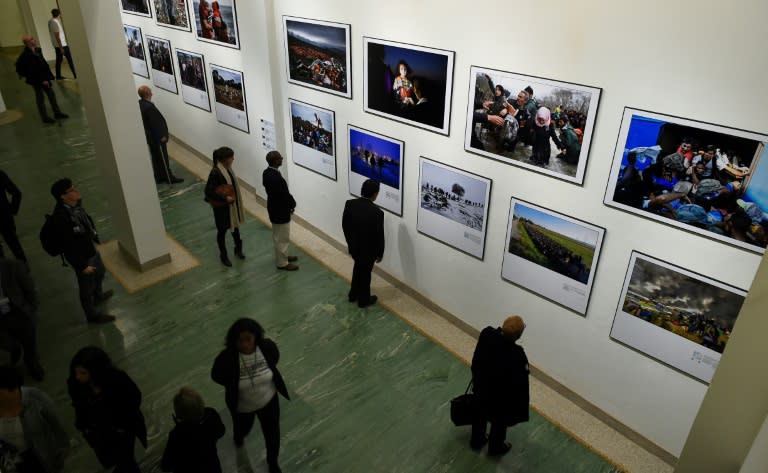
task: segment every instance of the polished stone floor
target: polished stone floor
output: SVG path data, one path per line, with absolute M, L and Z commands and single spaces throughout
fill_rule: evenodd
M 248 316 L 259 320 L 282 351 L 280 367 L 293 399 L 282 403 L 282 467 L 285 472 L 600 472 L 620 471 L 534 411 L 530 422 L 511 429 L 507 437 L 513 444 L 513 452 L 498 460 L 468 449 L 468 429 L 453 427 L 448 418 L 448 400 L 464 390 L 470 373 L 464 362 L 380 306 L 362 310 L 346 301 L 347 284 L 325 266 L 299 250 L 301 270 L 292 274 L 274 270 L 270 229 L 251 217 L 243 229 L 247 259 L 226 270 L 217 260 L 211 210 L 202 200 L 203 184 L 196 176 L 174 164 L 185 184 L 158 188 L 168 233 L 202 262 L 200 266 L 130 295 L 110 276 L 106 285 L 117 293 L 107 307 L 118 319 L 114 325 L 86 326 L 77 299 L 76 282 L 71 270 L 43 252 L 37 236 L 45 215 L 54 205 L 48 189 L 56 177 L 69 176 L 80 186 L 86 208 L 95 219 L 104 242 L 115 238 L 106 197 L 79 96 L 71 87 L 55 87 L 62 109 L 72 117 L 60 126 L 43 125 L 38 121 L 31 89 L 16 78 L 9 60 L 0 58 L 0 84 L 7 106 L 25 113 L 23 119 L 0 127 L 0 165 L 24 192 L 17 228 L 42 300 L 38 324 L 42 361 L 48 375 L 40 386 L 54 398 L 74 440 L 66 472 L 88 473 L 101 471 L 93 455 L 76 432 L 65 388 L 69 360 L 78 348 L 93 343 L 106 349 L 118 366 L 127 371 L 143 391 L 143 408 L 149 428 L 149 449 L 137 450 L 144 472 L 156 472 L 168 430 L 172 427 L 171 398 L 180 386 L 189 385 L 198 390 L 230 426 L 223 403 L 223 390 L 208 379 L 212 359 L 222 347 L 225 330 L 237 317 Z M 245 449 L 235 450 L 229 432 L 219 443 L 219 453 L 226 472 L 266 472 L 262 439 L 258 429 L 247 438 Z

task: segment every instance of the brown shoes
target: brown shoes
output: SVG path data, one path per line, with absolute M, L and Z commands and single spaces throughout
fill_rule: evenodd
M 296 265 L 292 263 L 288 263 L 287 265 L 280 267 L 279 267 L 276 269 L 290 271 L 295 271 L 299 269 L 299 266 Z

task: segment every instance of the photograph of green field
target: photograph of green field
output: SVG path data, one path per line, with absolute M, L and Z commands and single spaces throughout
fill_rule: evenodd
M 559 217 L 551 213 L 517 202 L 514 205 L 514 211 L 509 240 L 509 252 L 543 267 L 584 284 L 588 283 L 593 263 L 599 232 L 580 224 Z

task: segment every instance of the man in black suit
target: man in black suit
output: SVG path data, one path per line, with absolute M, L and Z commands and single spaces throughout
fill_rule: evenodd
M 147 86 L 141 86 L 138 90 L 138 94 L 140 98 L 139 102 L 147 143 L 150 149 L 152 166 L 156 183 L 166 182 L 171 184 L 183 182 L 183 179 L 174 176 L 170 169 L 167 147 L 167 142 L 169 137 L 169 133 L 167 123 L 162 114 L 151 100 L 153 94 L 151 88 Z
M 18 74 L 26 79 L 26 83 L 34 88 L 37 106 L 43 123 L 55 123 L 56 120 L 47 115 L 43 93 L 47 96 L 56 119 L 65 119 L 69 116 L 64 114 L 59 107 L 53 88 L 53 84 L 54 76 L 39 47 L 34 37 L 28 35 L 21 38 L 25 48 L 18 58 L 16 64 L 16 70 Z
M 377 302 L 377 296 L 370 294 L 371 272 L 375 263 L 382 261 L 385 246 L 384 235 L 384 212 L 374 204 L 380 190 L 380 182 L 369 178 L 363 184 L 361 190 L 361 198 L 348 200 L 345 205 L 342 222 L 343 230 L 350 254 L 354 260 L 354 264 L 351 287 L 348 297 L 350 302 L 357 301 L 359 307 L 364 308 Z
M 296 206 L 296 202 L 290 193 L 286 182 L 278 170 L 284 159 L 278 151 L 274 150 L 267 153 L 266 160 L 269 166 L 263 173 L 263 182 L 267 195 L 267 208 L 270 221 L 272 225 L 274 249 L 277 268 L 282 270 L 293 271 L 300 269 L 294 262 L 298 260 L 296 256 L 287 256 L 290 237 L 290 220 Z
M 0 233 L 16 259 L 20 260 L 26 263 L 27 259 L 17 236 L 14 218 L 18 213 L 21 201 L 22 193 L 5 172 L 0 170 Z M 8 199 L 9 194 L 11 198 L 10 203 Z

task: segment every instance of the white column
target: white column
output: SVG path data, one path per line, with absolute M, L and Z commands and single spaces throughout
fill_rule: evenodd
M 763 424 L 763 425 L 751 448 L 739 473 L 763 473 L 768 471 L 768 416 Z
M 169 249 L 138 104 L 138 98 L 130 66 L 117 2 L 98 0 L 60 0 L 62 11 L 67 11 L 68 35 L 78 73 L 78 83 L 95 146 L 104 186 L 106 187 L 110 210 L 121 250 L 142 270 L 170 261 Z
M 43 55 L 47 60 L 51 60 L 55 58 L 55 52 L 51 43 L 47 25 L 48 20 L 51 18 L 50 10 L 56 7 L 56 0 L 16 0 L 26 28 L 26 33 L 35 37 L 43 51 Z

